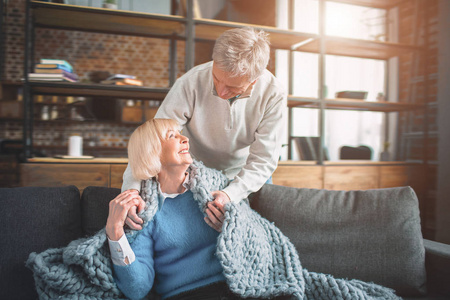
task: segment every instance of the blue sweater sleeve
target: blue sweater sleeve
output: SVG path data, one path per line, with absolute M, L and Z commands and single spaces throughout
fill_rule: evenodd
M 153 285 L 155 276 L 153 254 L 153 240 L 151 236 L 153 225 L 151 222 L 136 238 L 132 244 L 131 247 L 135 254 L 136 258 L 134 262 L 126 266 L 122 266 L 114 265 L 114 279 L 119 288 L 126 297 L 133 300 L 136 299 L 142 299 L 149 293 Z

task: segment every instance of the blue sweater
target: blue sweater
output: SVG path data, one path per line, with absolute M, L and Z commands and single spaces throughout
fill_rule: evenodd
M 135 261 L 127 266 L 120 266 L 114 265 L 114 278 L 120 290 L 130 299 L 140 299 L 147 295 L 155 283 L 156 291 L 164 299 L 168 297 L 212 283 L 225 280 L 222 266 L 215 255 L 218 233 L 206 224 L 191 191 L 186 192 L 174 198 L 167 198 L 164 203 L 148 226 L 146 226 L 131 245 L 136 257 Z

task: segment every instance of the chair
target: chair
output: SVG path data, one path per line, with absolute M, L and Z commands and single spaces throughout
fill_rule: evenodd
M 342 146 L 340 149 L 340 159 L 345 160 L 345 159 L 354 160 L 371 160 L 372 156 L 372 150 L 370 147 L 361 145 L 363 146 L 354 147 L 348 146 Z

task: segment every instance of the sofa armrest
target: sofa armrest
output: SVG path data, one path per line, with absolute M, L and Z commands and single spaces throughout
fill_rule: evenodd
M 424 239 L 424 244 L 426 252 L 426 256 L 427 284 L 428 291 L 433 294 L 437 294 L 441 295 L 450 296 L 450 287 L 448 284 L 450 281 L 450 245 Z

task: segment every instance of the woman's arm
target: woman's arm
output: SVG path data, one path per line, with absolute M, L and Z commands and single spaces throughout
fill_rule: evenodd
M 135 254 L 136 260 L 130 264 L 126 266 L 113 265 L 114 267 L 114 279 L 119 288 L 126 297 L 133 300 L 136 299 L 142 299 L 148 294 L 153 286 L 155 276 L 153 254 L 154 256 L 153 247 L 153 240 L 151 236 L 152 224 L 149 224 L 137 237 L 131 246 Z
M 134 262 L 125 261 L 126 265 L 124 266 L 113 264 L 114 270 L 114 278 L 120 290 L 130 299 L 141 299 L 147 295 L 153 286 L 154 277 L 153 256 L 153 241 L 149 233 L 151 231 L 150 224 L 147 229 L 140 234 L 133 243 L 132 250 L 136 258 Z M 109 213 L 106 228 L 106 234 L 111 241 L 117 241 L 125 236 L 124 227 L 127 214 L 131 207 L 138 206 L 141 200 L 137 191 L 132 191 L 128 190 L 120 194 L 109 203 Z

